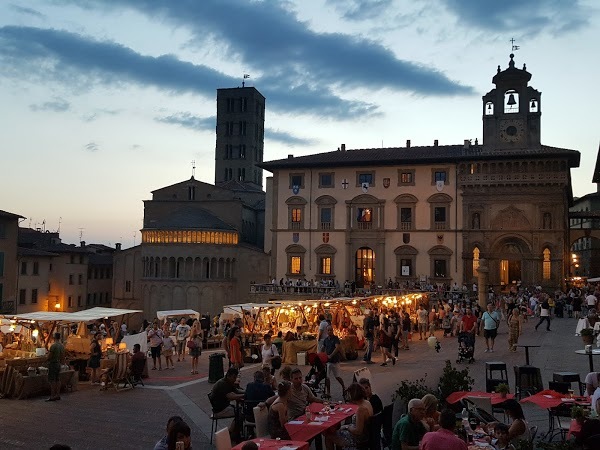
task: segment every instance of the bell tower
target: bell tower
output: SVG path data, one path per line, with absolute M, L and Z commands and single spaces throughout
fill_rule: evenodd
M 540 138 L 541 92 L 528 85 L 532 75 L 526 71 L 526 65 L 521 69 L 515 68 L 514 54 L 510 54 L 509 68 L 501 72 L 499 65 L 497 73 L 492 80 L 496 87 L 482 97 L 483 101 L 483 143 L 485 147 L 496 149 L 514 149 L 539 147 L 541 143 Z

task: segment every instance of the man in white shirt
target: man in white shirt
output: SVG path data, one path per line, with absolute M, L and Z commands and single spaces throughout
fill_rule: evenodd
M 591 293 L 587 296 L 586 297 L 586 303 L 588 307 L 588 309 L 595 308 L 596 308 L 597 303 L 598 301 L 596 297 L 593 293 Z
M 596 389 L 599 387 L 600 383 L 600 372 L 591 372 L 586 375 L 585 382 L 586 388 L 586 392 L 588 396 L 592 396 Z
M 177 326 L 175 334 L 177 343 L 177 353 L 178 357 L 177 361 L 179 362 L 181 360 L 185 361 L 185 351 L 187 338 L 189 337 L 191 330 L 190 326 L 186 324 L 186 319 L 182 318 L 179 325 Z
M 324 343 L 325 337 L 326 339 L 328 335 L 327 330 L 328 323 L 325 319 L 325 316 L 322 314 L 320 314 L 319 317 L 320 322 L 318 330 L 318 351 L 322 353 L 324 347 Z

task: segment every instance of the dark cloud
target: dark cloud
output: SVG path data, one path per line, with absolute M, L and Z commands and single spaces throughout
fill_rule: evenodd
M 358 21 L 367 20 L 379 17 L 387 11 L 392 4 L 393 0 L 327 0 L 326 3 L 332 6 L 347 20 Z
M 92 84 L 118 85 L 124 83 L 156 87 L 171 94 L 195 93 L 214 99 L 216 87 L 239 85 L 239 80 L 221 73 L 209 67 L 179 60 L 174 55 L 164 55 L 156 57 L 142 55 L 117 43 L 95 40 L 65 31 L 24 27 L 7 26 L 0 29 L 0 61 L 8 74 L 22 79 L 28 77 L 41 83 L 53 79 L 75 89 L 89 89 Z M 257 86 L 267 98 L 271 110 L 291 114 L 296 113 L 331 117 L 342 119 L 367 115 L 375 112 L 376 107 L 365 102 L 342 99 L 327 88 L 318 89 L 303 83 L 286 81 L 274 76 L 262 77 L 261 83 L 266 87 Z
M 465 95 L 474 93 L 472 89 L 449 79 L 440 71 L 417 63 L 397 59 L 393 52 L 380 44 L 367 39 L 339 33 L 318 33 L 313 31 L 293 13 L 285 9 L 288 3 L 277 0 L 254 1 L 244 0 L 183 0 L 175 2 L 168 0 L 121 0 L 118 4 L 127 6 L 153 19 L 163 19 L 178 27 L 187 28 L 194 36 L 196 47 L 201 48 L 217 43 L 223 47 L 218 49 L 232 61 L 239 61 L 240 66 L 252 68 L 267 75 L 260 78 L 260 84 L 268 87 L 270 82 L 278 82 L 289 89 L 301 87 L 313 93 L 334 91 L 345 88 L 388 89 L 399 91 L 406 91 L 420 95 Z M 97 5 L 100 9 L 105 7 L 104 1 L 88 0 L 85 5 Z M 73 5 L 80 5 L 80 0 L 70 0 Z
M 70 103 L 65 100 L 60 98 L 57 98 L 53 100 L 39 104 L 33 104 L 28 107 L 34 112 L 41 111 L 64 112 L 70 110 Z
M 92 152 L 94 152 L 98 151 L 100 148 L 98 144 L 94 142 L 89 142 L 88 144 L 84 145 L 83 149 L 86 151 L 94 153 Z
M 8 5 L 12 10 L 24 15 L 32 16 L 40 19 L 44 19 L 46 16 L 39 12 L 39 11 L 29 8 L 13 4 Z
M 198 131 L 203 131 L 205 130 L 214 131 L 216 126 L 216 116 L 206 117 L 202 117 L 196 116 L 188 112 L 181 112 L 167 116 L 154 118 L 158 122 L 178 125 L 182 127 Z
M 448 10 L 457 15 L 461 22 L 477 28 L 501 32 L 506 31 L 518 32 L 521 36 L 528 35 L 536 35 L 543 31 L 547 31 L 554 34 L 576 30 L 588 24 L 586 8 L 582 4 L 582 0 L 530 0 L 526 1 L 518 0 L 489 1 L 473 0 L 443 0 Z
M 284 131 L 267 128 L 265 131 L 265 140 L 276 142 L 288 145 L 290 147 L 315 145 L 318 141 L 312 139 L 308 139 L 295 136 L 289 133 Z

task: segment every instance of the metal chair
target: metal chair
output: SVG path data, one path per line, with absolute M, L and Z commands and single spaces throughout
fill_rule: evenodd
M 514 366 L 515 380 L 515 395 L 520 400 L 526 395 L 532 395 L 543 390 L 543 383 L 541 377 L 541 372 L 539 368 L 531 366 Z
M 208 394 L 209 401 L 211 405 L 213 413 L 210 415 L 211 423 L 211 438 L 210 442 L 212 446 L 213 438 L 213 436 L 218 427 L 218 421 L 224 419 L 235 418 L 235 411 L 234 413 L 233 411 L 231 415 L 221 416 L 216 416 L 214 411 L 214 407 L 212 399 L 212 394 L 210 391 Z
M 531 442 L 533 443 L 537 434 L 538 430 L 538 426 L 531 426 L 530 429 Z
M 549 389 L 562 394 L 568 394 L 568 392 L 571 386 L 571 384 L 567 382 L 550 381 L 549 384 Z

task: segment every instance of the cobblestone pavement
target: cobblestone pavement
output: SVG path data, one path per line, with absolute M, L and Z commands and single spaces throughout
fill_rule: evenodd
M 150 371 L 150 378 L 145 381 L 146 386 L 120 392 L 101 390 L 86 383 L 80 383 L 77 392 L 62 394 L 62 401 L 46 403 L 43 397 L 24 400 L 0 399 L 0 449 L 45 449 L 56 443 L 68 444 L 74 449 L 152 449 L 155 442 L 163 436 L 167 417 L 180 414 L 192 428 L 193 449 L 210 449 L 209 436 L 211 428 L 210 407 L 207 396 L 212 386 L 207 381 L 209 351 L 202 354 L 198 375 L 190 374 L 190 360 L 176 364 L 176 370 Z M 438 353 L 428 347 L 426 341 L 412 340 L 409 351 L 401 351 L 396 366 L 380 367 L 381 355 L 374 355 L 375 364 L 369 365 L 375 390 L 386 404 L 390 403 L 392 394 L 401 379 L 415 380 L 426 375 L 426 383 L 432 387 L 436 386 L 447 358 L 455 365 L 457 350 L 456 338 L 443 338 L 437 333 L 443 349 Z M 577 371 L 583 379 L 589 370 L 587 356 L 576 355 L 573 351 L 584 347 L 581 338 L 574 336 L 576 320 L 564 318 L 552 320 L 552 332 L 547 332 L 544 327 L 534 332 L 535 318 L 525 324 L 520 343 L 534 343 L 542 345 L 540 349 L 531 349 L 531 364 L 540 368 L 545 385 L 551 379 L 553 371 Z M 510 353 L 507 349 L 507 327 L 503 322 L 498 336 L 494 353 L 484 353 L 485 343 L 482 337 L 477 338 L 474 363 L 469 365 L 471 375 L 475 378 L 474 390 L 485 390 L 485 361 L 504 361 L 508 366 L 511 391 L 515 388 L 512 366 L 525 364 L 525 352 Z M 546 411 L 529 404 L 523 404 L 526 416 L 531 425 L 538 425 L 542 434 L 548 427 Z M 341 363 L 340 368 L 346 386 L 352 381 L 353 371 L 366 366 L 359 361 Z M 242 386 L 251 381 L 253 372 L 260 366 L 253 363 L 242 370 Z M 333 379 L 332 392 L 334 399 L 341 399 L 341 386 Z M 594 364 L 600 369 L 600 357 Z M 305 374 L 310 368 L 301 366 Z M 219 427 L 226 426 L 226 420 Z

